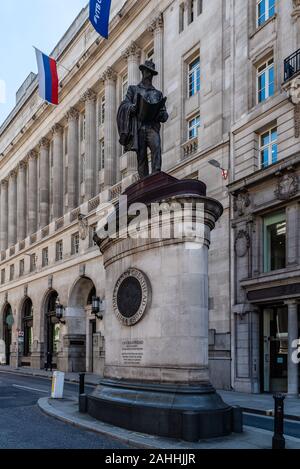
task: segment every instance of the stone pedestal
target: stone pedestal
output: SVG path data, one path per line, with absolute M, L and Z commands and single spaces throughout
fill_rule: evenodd
M 115 237 L 116 232 L 106 239 L 98 237 L 98 243 L 103 256 L 106 275 L 105 349 L 104 379 L 88 399 L 88 412 L 99 419 L 131 430 L 194 441 L 199 439 L 226 435 L 232 431 L 232 409 L 224 403 L 209 382 L 208 359 L 208 252 L 210 241 L 210 233 L 223 211 L 221 204 L 207 197 L 205 185 L 199 181 L 191 180 L 180 181 L 164 173 L 158 173 L 130 186 L 125 192 L 129 211 L 125 218 L 130 223 L 128 235 L 124 234 L 120 205 L 116 205 L 117 217 L 116 230 L 121 237 Z M 138 210 L 140 214 L 139 235 L 134 234 L 134 213 Z M 192 222 L 197 222 L 195 233 L 190 230 Z M 173 212 L 167 211 L 172 203 Z M 159 216 L 159 209 L 163 209 L 163 215 Z M 113 218 L 110 214 L 109 225 Z M 183 215 L 185 222 L 182 227 Z

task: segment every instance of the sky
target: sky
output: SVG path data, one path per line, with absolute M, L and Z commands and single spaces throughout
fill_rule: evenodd
M 49 55 L 78 14 L 87 4 L 89 0 L 0 0 L 0 126 L 15 105 L 15 98 L 16 92 L 22 84 L 30 72 L 38 73 L 33 45 Z

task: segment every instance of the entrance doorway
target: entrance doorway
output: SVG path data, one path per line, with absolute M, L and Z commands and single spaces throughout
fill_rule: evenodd
M 287 392 L 288 376 L 288 307 L 283 305 L 281 306 L 272 306 L 263 309 L 262 322 L 262 335 L 261 339 L 262 347 L 261 346 L 262 355 L 261 359 L 262 367 L 261 373 L 262 391 L 270 393 L 279 392 Z
M 5 343 L 5 349 L 6 365 L 10 365 L 10 355 L 12 339 L 12 334 L 13 316 L 11 306 L 8 304 L 5 309 L 3 319 L 3 339 Z

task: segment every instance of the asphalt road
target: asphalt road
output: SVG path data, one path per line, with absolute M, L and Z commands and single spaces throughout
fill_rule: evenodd
M 252 414 L 243 413 L 243 418 L 244 424 L 250 426 L 267 430 L 274 432 L 274 417 L 269 417 Z M 285 419 L 284 426 L 284 433 L 286 436 L 290 436 L 294 437 L 299 438 L 299 449 L 300 447 L 300 421 L 293 421 Z
M 41 412 L 37 405 L 38 398 L 45 396 L 50 396 L 51 384 L 50 380 L 36 377 L 24 376 L 17 375 L 10 373 L 0 372 L 0 449 L 127 449 L 131 447 L 113 439 L 80 429 L 47 416 Z M 65 394 L 67 398 L 78 394 L 78 385 L 66 383 L 65 388 Z M 86 386 L 88 392 L 94 388 L 90 386 Z

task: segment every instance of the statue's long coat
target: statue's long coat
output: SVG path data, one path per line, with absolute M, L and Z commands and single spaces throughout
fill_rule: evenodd
M 150 88 L 146 89 L 142 83 L 138 85 L 133 85 L 129 86 L 126 96 L 119 108 L 117 116 L 117 120 L 118 130 L 120 138 L 119 142 L 125 149 L 125 151 L 133 151 L 138 152 L 138 131 L 142 124 L 135 115 L 131 115 L 130 110 L 133 104 L 137 105 L 137 98 L 138 94 L 144 95 Z M 167 122 L 168 116 L 165 105 L 161 110 L 159 122 L 152 122 L 151 127 L 159 133 L 161 125 L 160 122 Z M 152 87 L 155 92 L 156 96 L 158 96 L 159 100 L 163 99 L 163 94 L 159 91 Z

